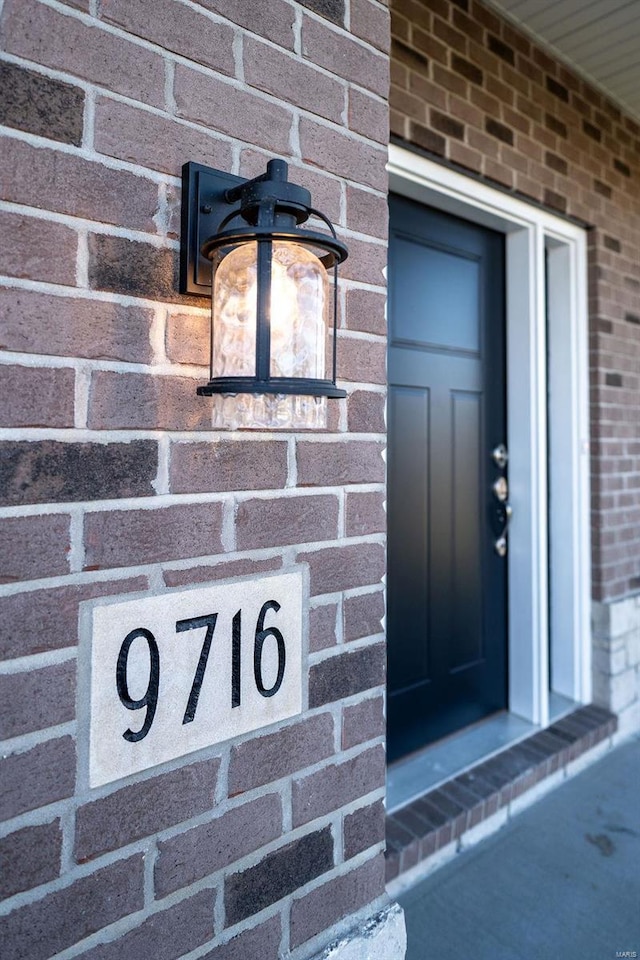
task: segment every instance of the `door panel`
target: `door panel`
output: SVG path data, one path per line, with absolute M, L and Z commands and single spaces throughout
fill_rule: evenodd
M 403 625 L 404 642 L 398 644 L 395 657 L 389 661 L 389 669 L 394 687 L 401 688 L 417 681 L 427 681 L 429 674 L 429 531 L 430 525 L 428 487 L 429 466 L 428 459 L 429 444 L 424 442 L 424 438 L 429 436 L 429 391 L 425 388 L 400 386 L 390 392 L 390 420 L 398 426 L 390 437 L 390 458 L 395 464 L 398 472 L 403 478 L 403 497 L 406 509 L 398 513 L 397 522 L 388 530 L 389 553 L 396 558 L 395 577 L 407 586 L 395 598 L 396 617 Z
M 499 234 L 424 207 L 404 198 L 392 196 L 389 269 L 389 365 L 388 626 L 389 652 L 388 699 L 388 747 L 391 760 L 506 706 L 506 561 L 492 549 L 500 519 L 491 486 L 498 473 L 490 451 L 506 439 L 504 309 L 504 238 Z

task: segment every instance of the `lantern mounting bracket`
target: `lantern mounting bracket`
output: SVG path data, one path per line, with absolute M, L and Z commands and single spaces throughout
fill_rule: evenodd
M 181 230 L 184 241 L 181 245 L 180 278 L 179 285 L 180 293 L 207 297 L 211 297 L 211 262 L 201 252 L 204 242 L 218 231 L 224 219 L 235 209 L 240 211 L 240 198 L 232 202 L 227 199 L 227 192 L 247 183 L 246 179 L 193 162 L 187 162 L 182 167 L 182 189 L 183 193 Z

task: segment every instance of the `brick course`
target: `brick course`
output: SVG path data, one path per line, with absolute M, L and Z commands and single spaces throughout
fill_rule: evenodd
M 134 784 L 85 805 L 77 811 L 74 855 L 78 862 L 83 862 L 100 854 L 126 845 L 131 842 L 202 813 L 210 808 L 214 799 L 219 760 L 210 760 L 183 767 L 175 771 Z M 122 822 L 122 809 L 130 810 L 126 823 Z
M 132 931 L 112 942 L 94 948 L 83 954 L 84 960 L 127 960 L 142 957 L 153 957 L 157 960 L 178 960 L 185 950 L 194 949 L 212 938 L 214 930 L 213 918 L 216 895 L 215 891 L 205 890 L 164 911 L 155 913 Z
M 212 873 L 279 837 L 282 830 L 281 798 L 272 793 L 231 810 L 219 817 L 168 840 L 159 842 L 154 874 L 156 896 L 162 897 Z
M 46 960 L 94 932 L 143 907 L 143 864 L 141 856 L 135 856 L 107 867 L 35 902 L 19 908 L 3 920 L 3 956 L 8 960 L 20 960 L 26 956 L 33 960 Z

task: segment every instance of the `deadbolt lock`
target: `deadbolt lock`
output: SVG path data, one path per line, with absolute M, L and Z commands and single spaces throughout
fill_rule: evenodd
M 496 540 L 494 546 L 495 550 L 499 557 L 504 558 L 507 553 L 507 542 L 506 537 L 502 536 Z
M 508 460 L 508 452 L 506 447 L 504 444 L 500 444 L 494 448 L 491 455 L 494 462 L 499 469 L 503 469 L 506 467 Z

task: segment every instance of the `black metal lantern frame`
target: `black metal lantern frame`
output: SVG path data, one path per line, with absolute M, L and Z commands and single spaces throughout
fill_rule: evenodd
M 216 272 L 226 255 L 243 244 L 255 243 L 257 251 L 256 276 L 256 298 L 255 376 L 213 376 L 213 341 L 210 383 L 196 388 L 199 395 L 230 394 L 274 394 L 342 398 L 347 393 L 336 386 L 337 298 L 338 266 L 348 255 L 347 248 L 337 237 L 333 226 L 326 216 L 312 207 L 310 191 L 288 181 L 288 165 L 284 160 L 268 161 L 266 173 L 252 180 L 246 180 L 194 163 L 186 163 L 183 169 L 182 233 L 180 290 L 184 293 L 210 296 Z M 288 242 L 312 249 L 326 270 L 333 272 L 332 309 L 332 379 L 273 376 L 271 359 L 272 247 L 278 242 Z M 302 227 L 313 216 L 328 226 L 329 235 Z M 212 339 L 214 322 L 212 315 Z

